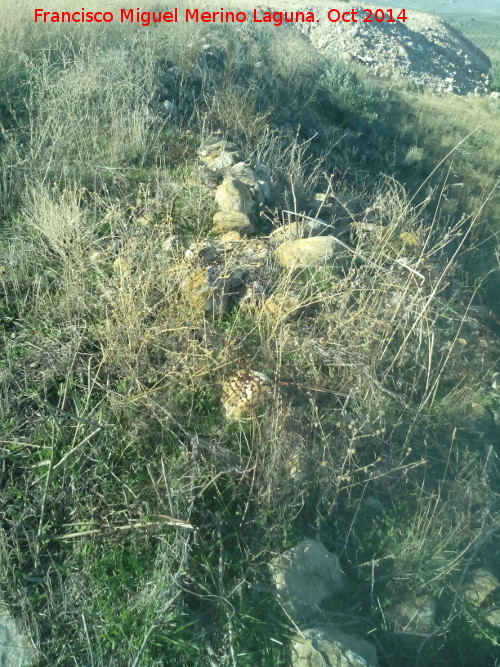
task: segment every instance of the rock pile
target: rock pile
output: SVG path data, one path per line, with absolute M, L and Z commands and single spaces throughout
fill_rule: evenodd
M 382 78 L 395 78 L 409 80 L 419 87 L 428 89 L 436 93 L 474 94 L 481 95 L 488 93 L 490 60 L 480 49 L 476 47 L 459 32 L 437 16 L 406 9 L 407 21 L 385 22 L 376 22 L 372 15 L 372 23 L 363 22 L 366 15 L 363 10 L 370 7 L 339 2 L 334 5 L 341 12 L 354 9 L 358 12 L 357 23 L 339 21 L 334 23 L 327 19 L 329 7 L 320 4 L 306 7 L 306 11 L 313 11 L 320 22 L 289 24 L 296 26 L 319 52 L 328 55 L 336 54 L 341 60 L 361 63 L 374 74 Z M 394 9 L 394 18 L 398 15 L 400 9 Z
M 492 65 L 487 56 L 443 20 L 433 15 L 407 10 L 408 21 L 395 23 L 379 22 L 351 24 L 323 22 L 312 26 L 308 36 L 312 44 L 321 52 L 336 53 L 344 59 L 360 62 L 376 75 L 385 78 L 408 79 L 418 86 L 425 87 L 437 93 L 475 94 L 486 94 L 488 89 L 488 73 Z

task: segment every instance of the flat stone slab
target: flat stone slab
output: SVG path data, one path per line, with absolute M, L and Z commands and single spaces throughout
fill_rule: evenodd
M 275 255 L 279 263 L 286 268 L 303 268 L 320 266 L 333 263 L 335 259 L 340 259 L 345 257 L 345 250 L 339 242 L 332 236 L 319 236 L 315 237 L 287 241 L 278 246 L 275 251 Z
M 0 663 L 1 667 L 28 667 L 34 664 L 36 657 L 36 651 L 31 640 L 24 633 L 17 622 L 11 615 L 4 603 L 0 601 Z
M 323 667 L 327 665 L 338 667 L 378 667 L 376 648 L 364 640 L 354 636 L 346 634 L 334 626 L 326 625 L 321 625 L 316 627 L 306 629 L 292 639 L 291 661 L 292 667 Z
M 341 568 L 339 559 L 337 555 L 329 551 L 319 542 L 310 539 L 306 539 L 293 548 L 286 551 L 271 561 L 270 567 L 272 576 L 277 592 L 279 600 L 285 609 L 295 621 L 301 621 L 312 617 L 317 613 L 323 600 L 343 590 L 345 583 L 345 576 Z

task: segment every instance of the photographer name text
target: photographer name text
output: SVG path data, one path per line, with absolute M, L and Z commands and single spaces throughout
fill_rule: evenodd
M 242 11 L 226 11 L 222 8 L 218 11 L 204 11 L 195 8 L 185 9 L 174 8 L 164 11 L 143 11 L 139 8 L 123 8 L 117 11 L 88 11 L 83 8 L 77 11 L 49 11 L 37 7 L 34 11 L 34 23 L 134 23 L 147 27 L 153 24 L 170 23 L 242 23 L 249 22 L 271 24 L 278 27 L 284 24 L 297 23 L 320 23 L 320 17 L 312 11 L 263 11 L 256 8 L 250 12 Z M 327 20 L 332 23 L 380 23 L 385 22 L 390 23 L 403 22 L 407 20 L 406 10 L 380 9 L 368 9 L 360 10 L 352 9 L 345 11 L 334 8 L 327 10 Z

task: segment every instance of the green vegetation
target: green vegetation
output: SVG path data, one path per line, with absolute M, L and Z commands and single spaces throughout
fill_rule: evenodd
M 444 16 L 447 21 L 459 30 L 473 43 L 485 52 L 491 57 L 500 55 L 500 17 L 494 16 L 482 17 L 479 15 L 455 14 L 445 14 Z
M 494 666 L 500 635 L 477 609 L 462 603 L 459 591 L 468 573 L 478 565 L 498 569 L 498 429 L 491 417 L 500 407 L 494 376 L 499 369 L 500 107 L 488 99 L 438 97 L 370 79 L 361 70 L 335 61 L 324 63 L 301 39 L 262 27 L 235 36 L 234 27 L 176 26 L 172 28 L 35 26 L 11 0 L 0 8 L 0 323 L 3 344 L 0 359 L 0 433 L 1 471 L 0 580 L 7 605 L 23 620 L 40 651 L 39 665 L 288 665 L 287 641 L 295 629 L 272 594 L 267 566 L 274 555 L 306 537 L 316 537 L 339 555 L 349 581 L 348 596 L 325 610 L 325 618 L 376 643 L 381 666 Z M 276 209 L 299 212 L 316 192 L 332 192 L 339 207 L 332 215 L 339 228 L 346 222 L 373 224 L 376 232 L 351 231 L 350 258 L 342 269 L 283 270 L 270 258 L 265 266 L 266 288 L 279 294 L 297 294 L 305 313 L 291 322 L 268 313 L 262 300 L 250 299 L 219 318 L 209 318 L 189 303 L 182 291 L 184 251 L 191 242 L 209 239 L 214 206 L 213 183 L 197 161 L 197 147 L 216 130 L 241 147 L 247 159 L 266 163 L 277 192 Z M 232 372 L 245 367 L 265 372 L 277 386 L 264 415 L 233 424 L 222 417 L 219 386 Z M 431 594 L 439 601 L 436 632 L 428 636 L 402 636 L 385 629 L 383 609 L 409 594 Z M 166 119 L 154 96 L 172 66 L 178 68 L 173 89 L 180 116 Z M 185 247 L 167 244 L 175 233 Z
M 492 80 L 491 87 L 492 91 L 500 92 L 500 58 L 493 61 L 492 74 Z

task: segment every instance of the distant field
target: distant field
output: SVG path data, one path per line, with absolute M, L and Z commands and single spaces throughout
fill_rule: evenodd
M 500 18 L 492 17 L 488 17 L 488 19 L 478 18 L 461 14 L 442 14 L 443 18 L 447 21 L 454 27 L 458 29 L 472 42 L 484 51 L 491 57 L 495 58 L 500 58 Z
M 478 0 L 473 4 L 468 0 L 407 0 L 398 4 L 404 5 L 406 9 L 434 13 L 440 16 L 454 27 L 460 30 L 467 38 L 484 51 L 493 59 L 500 59 L 500 2 L 496 0 Z
M 416 10 L 426 12 L 431 11 L 440 15 L 453 14 L 463 16 L 469 16 L 473 14 L 478 17 L 488 17 L 492 16 L 500 18 L 500 6 L 497 0 L 478 0 L 473 4 L 468 0 L 407 0 L 398 4 L 408 9 Z

